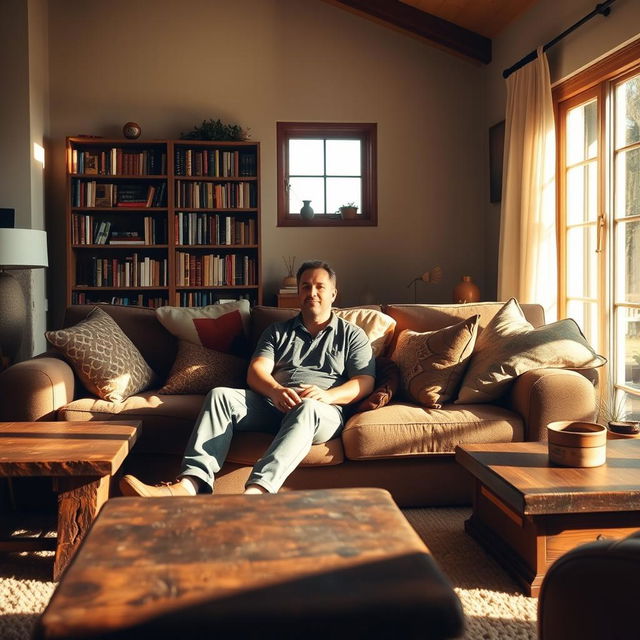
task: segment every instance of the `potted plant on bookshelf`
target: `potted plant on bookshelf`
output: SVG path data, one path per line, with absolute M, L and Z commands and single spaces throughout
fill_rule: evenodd
M 180 139 L 216 141 L 246 141 L 249 137 L 248 132 L 239 125 L 236 124 L 232 125 L 223 123 L 220 119 L 215 120 L 211 119 L 202 122 L 201 126 L 195 126 L 191 131 L 181 133 Z
M 358 206 L 354 202 L 350 202 L 340 206 L 338 211 L 343 219 L 356 219 L 358 214 Z

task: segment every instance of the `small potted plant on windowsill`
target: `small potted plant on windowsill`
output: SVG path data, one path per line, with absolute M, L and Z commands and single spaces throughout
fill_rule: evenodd
M 612 437 L 640 437 L 640 422 L 627 419 L 627 414 L 625 411 L 625 403 L 623 398 L 617 398 L 615 390 L 610 390 L 608 399 L 602 397 L 599 402 L 597 423 L 605 425 L 612 434 L 617 434 Z
M 358 206 L 353 202 L 349 202 L 339 207 L 338 212 L 343 219 L 356 219 L 358 214 Z

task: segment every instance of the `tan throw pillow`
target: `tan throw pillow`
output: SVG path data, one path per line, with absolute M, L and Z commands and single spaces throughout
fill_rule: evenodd
M 376 357 L 384 354 L 385 349 L 392 339 L 396 324 L 394 319 L 378 310 L 372 309 L 334 309 L 335 314 L 339 317 L 363 329 L 369 339 L 372 347 L 373 355 Z
M 606 359 L 595 353 L 573 319 L 564 319 L 535 329 L 526 319 L 516 299 L 512 298 L 498 311 L 479 336 L 456 403 L 486 403 L 496 400 L 504 394 L 516 377 L 530 370 L 541 368 L 593 368 L 605 364 Z
M 376 366 L 375 387 L 371 394 L 362 400 L 353 407 L 354 411 L 361 412 L 372 410 L 385 406 L 389 403 L 400 387 L 401 375 L 399 368 L 390 358 L 382 357 L 376 358 Z
M 399 366 L 401 373 L 403 394 L 409 399 L 425 407 L 439 408 L 454 397 L 474 347 L 480 315 L 475 315 L 459 323 L 436 331 L 421 333 L 406 329 L 400 333 L 392 358 Z
M 235 302 L 209 305 L 202 307 L 180 307 L 164 306 L 156 309 L 157 318 L 167 330 L 179 339 L 222 352 L 240 354 L 246 352 L 246 339 L 250 309 L 249 301 L 245 300 L 239 300 Z
M 69 328 L 46 332 L 45 336 L 49 343 L 64 354 L 87 389 L 102 399 L 114 402 L 121 402 L 130 396 L 151 387 L 156 381 L 156 376 L 135 346 L 109 314 L 96 306 L 84 320 Z
M 161 394 L 205 394 L 214 387 L 223 386 L 238 388 L 246 387 L 246 378 L 247 362 L 243 358 L 213 350 L 184 341 L 179 341 L 177 355 L 165 385 L 157 392 Z

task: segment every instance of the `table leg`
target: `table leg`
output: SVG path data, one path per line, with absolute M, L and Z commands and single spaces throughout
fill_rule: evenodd
M 89 527 L 108 498 L 109 492 L 110 476 L 96 477 L 66 477 L 54 478 L 54 489 L 58 494 L 58 510 L 57 545 L 53 571 L 53 579 L 58 580 L 73 556 L 78 546 L 86 534 Z

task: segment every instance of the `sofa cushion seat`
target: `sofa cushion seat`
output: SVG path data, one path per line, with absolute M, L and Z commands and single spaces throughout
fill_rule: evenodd
M 273 440 L 273 435 L 259 432 L 235 432 L 226 461 L 251 466 L 265 453 Z M 319 466 L 331 466 L 338 465 L 344 462 L 344 452 L 341 437 L 336 437 L 325 443 L 315 444 L 298 466 L 302 467 Z
M 110 402 L 94 397 L 87 397 L 73 401 L 58 409 L 57 420 L 80 421 L 107 420 L 141 420 L 143 424 L 142 431 L 135 445 L 136 453 L 175 454 L 182 455 L 203 401 L 203 395 L 159 395 L 153 390 L 131 396 L 121 403 Z
M 524 440 L 524 424 L 519 415 L 507 409 L 493 405 L 446 405 L 440 409 L 428 409 L 409 403 L 395 402 L 373 411 L 356 414 L 349 419 L 342 433 L 345 456 L 351 460 L 364 460 L 421 456 L 453 453 L 456 445 L 463 444 L 520 441 Z

